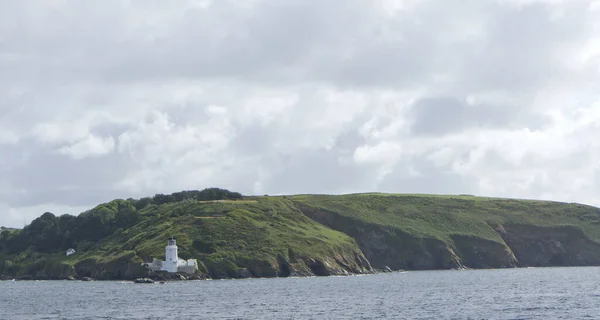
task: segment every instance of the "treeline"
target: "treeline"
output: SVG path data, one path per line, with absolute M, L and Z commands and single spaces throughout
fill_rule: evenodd
M 57 216 L 48 211 L 21 230 L 13 230 L 3 229 L 0 233 L 0 253 L 9 254 L 17 254 L 31 248 L 34 252 L 49 253 L 74 248 L 80 250 L 89 248 L 102 239 L 120 230 L 124 230 L 135 225 L 141 221 L 142 217 L 140 211 L 150 205 L 161 205 L 174 202 L 194 200 L 205 201 L 211 200 L 242 199 L 242 194 L 218 188 L 210 188 L 199 191 L 183 191 L 168 195 L 158 194 L 153 197 L 138 199 L 116 200 L 98 206 L 77 216 L 68 214 Z
M 138 223 L 141 217 L 131 202 L 126 200 L 116 200 L 109 203 L 100 205 L 93 209 L 76 216 L 68 214 L 56 216 L 52 213 L 47 212 L 19 231 L 4 232 L 0 233 L 0 250 L 8 254 L 17 254 L 30 248 L 34 251 L 44 253 L 54 252 L 74 247 L 92 246 L 97 241 L 121 228 L 126 229 Z
M 170 203 L 193 200 L 201 201 L 222 200 L 231 200 L 242 199 L 243 196 L 240 193 L 218 188 L 208 188 L 201 191 L 196 190 L 177 192 L 169 195 L 157 194 L 153 197 L 142 198 L 136 201 L 135 206 L 139 211 L 150 204 L 159 205 Z

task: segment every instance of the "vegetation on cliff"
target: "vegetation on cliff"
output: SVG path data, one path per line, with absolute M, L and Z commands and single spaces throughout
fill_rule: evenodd
M 496 268 L 522 266 L 600 265 L 600 209 L 585 205 L 543 201 L 490 198 L 467 196 L 371 194 L 356 194 L 339 196 L 310 195 L 290 197 L 305 214 L 319 222 L 352 236 L 358 243 L 365 255 L 376 269 L 387 265 L 393 269 L 441 269 L 466 267 L 475 268 Z
M 164 259 L 164 248 L 168 237 L 174 236 L 178 239 L 179 255 L 183 259 L 194 258 L 199 260 L 201 273 L 214 278 L 239 277 L 266 277 L 300 275 L 320 275 L 370 272 L 371 268 L 353 239 L 346 235 L 315 222 L 298 211 L 291 202 L 284 199 L 263 197 L 244 201 L 237 193 L 228 193 L 222 190 L 212 197 L 192 197 L 176 198 L 180 193 L 168 196 L 155 196 L 152 201 L 140 200 L 117 200 L 101 205 L 76 217 L 67 215 L 57 217 L 49 212 L 44 214 L 20 231 L 3 232 L 0 236 L 0 263 L 3 267 L 0 271 L 4 276 L 39 278 L 91 277 L 97 279 L 127 279 L 147 275 L 147 271 L 140 266 L 143 261 L 150 261 L 154 258 Z M 73 248 L 78 252 L 68 257 L 64 254 L 67 248 Z M 215 189 L 207 189 L 199 194 L 211 192 Z
M 201 276 L 219 278 L 262 277 L 370 273 L 374 268 L 409 269 L 491 268 L 524 266 L 577 265 L 600 265 L 600 209 L 590 206 L 544 201 L 487 198 L 467 196 L 400 195 L 388 194 L 314 195 L 243 197 L 238 193 L 213 188 L 200 191 L 188 191 L 139 199 L 114 200 L 76 216 L 46 213 L 21 230 L 3 228 L 0 232 L 0 276 L 7 278 L 63 279 L 70 276 L 103 279 L 129 279 L 149 275 L 141 263 L 155 258 L 164 259 L 165 240 L 171 236 L 177 237 L 180 258 L 198 258 Z M 64 251 L 69 248 L 75 248 L 78 253 L 67 257 Z

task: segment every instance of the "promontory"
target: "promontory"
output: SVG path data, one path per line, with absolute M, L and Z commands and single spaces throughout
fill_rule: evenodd
M 138 199 L 117 199 L 77 215 L 56 215 L 47 211 L 22 229 L 1 228 L 0 233 L 0 279 L 80 279 L 87 277 L 98 280 L 132 279 L 153 276 L 143 263 L 164 258 L 165 241 L 170 237 L 176 237 L 180 258 L 198 260 L 198 270 L 194 278 L 231 278 L 345 275 L 374 273 L 380 270 L 422 270 L 476 268 L 505 268 L 535 266 L 600 266 L 600 209 L 582 204 L 547 201 L 491 198 L 466 195 L 433 195 L 369 193 L 341 195 L 246 196 L 223 189 L 211 188 L 200 191 L 186 191 Z

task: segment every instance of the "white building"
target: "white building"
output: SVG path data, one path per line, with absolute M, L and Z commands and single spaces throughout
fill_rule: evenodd
M 177 268 L 179 263 L 178 252 L 178 248 L 176 244 L 176 240 L 173 238 L 169 238 L 168 243 L 166 247 L 165 260 L 163 263 L 163 270 L 169 272 L 173 272 L 173 273 L 177 272 Z
M 76 252 L 73 248 L 69 248 L 66 252 L 66 256 L 69 256 L 75 253 Z
M 178 249 L 175 238 L 171 237 L 168 241 L 167 245 L 165 249 L 165 261 L 161 261 L 155 258 L 152 263 L 148 263 L 146 264 L 150 270 L 157 271 L 166 271 L 172 273 L 180 272 L 184 273 L 193 274 L 198 270 L 198 265 L 196 259 L 183 260 L 178 257 Z

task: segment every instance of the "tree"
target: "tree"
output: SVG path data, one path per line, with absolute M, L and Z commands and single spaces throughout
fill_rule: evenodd
M 24 227 L 23 232 L 26 239 L 29 244 L 35 246 L 38 251 L 43 252 L 49 252 L 61 245 L 62 241 L 59 231 L 58 224 L 58 220 L 55 215 L 49 212 L 45 212 L 42 216 L 32 221 L 31 225 Z
M 141 210 L 145 208 L 147 206 L 152 203 L 152 198 L 148 197 L 147 197 L 139 199 L 135 204 L 135 208 L 138 210 Z
M 136 224 L 140 221 L 141 217 L 134 206 L 120 206 L 116 216 L 115 224 L 116 228 L 121 228 L 126 229 Z

